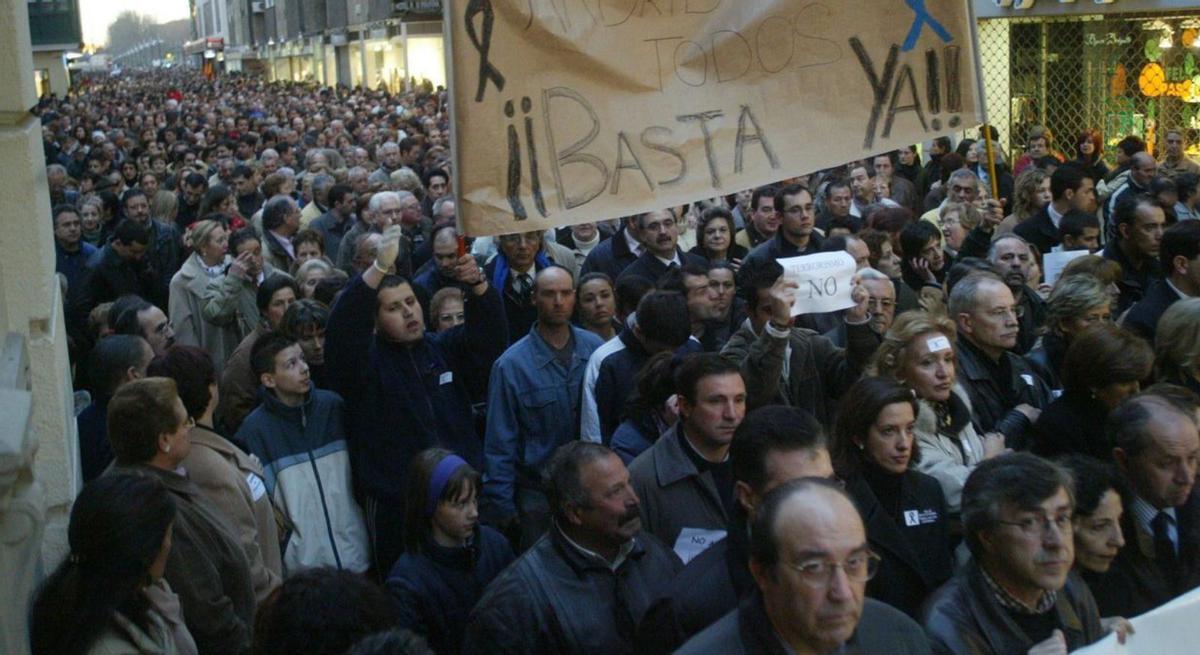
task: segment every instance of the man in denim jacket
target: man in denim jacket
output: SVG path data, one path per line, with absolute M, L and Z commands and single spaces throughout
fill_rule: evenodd
M 570 271 L 556 265 L 539 270 L 534 281 L 533 299 L 537 312 L 537 319 L 529 333 L 511 346 L 495 363 L 489 383 L 489 407 L 485 440 L 484 496 L 487 509 L 498 524 L 509 528 L 515 519 L 520 527 L 520 544 L 522 551 L 539 538 L 549 524 L 549 508 L 542 487 L 541 466 L 558 445 L 579 438 L 581 387 L 585 368 L 590 356 L 602 343 L 599 336 L 570 324 L 575 302 L 574 285 Z

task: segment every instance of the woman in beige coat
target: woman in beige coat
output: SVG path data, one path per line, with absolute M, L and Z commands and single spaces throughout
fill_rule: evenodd
M 177 343 L 199 347 L 210 354 L 218 373 L 240 340 L 236 322 L 231 320 L 208 320 L 203 315 L 203 308 L 215 291 L 231 261 L 227 254 L 228 233 L 221 222 L 201 219 L 191 226 L 184 238 L 192 253 L 172 278 L 169 289 L 169 317 L 174 327 Z
M 937 479 L 943 490 L 948 511 L 955 517 L 960 513 L 962 487 L 974 467 L 983 460 L 1004 452 L 1004 436 L 998 433 L 978 435 L 971 422 L 971 409 L 967 394 L 956 382 L 955 355 L 955 326 L 949 319 L 922 311 L 910 311 L 898 316 L 876 353 L 871 374 L 890 376 L 910 387 L 918 401 L 919 407 L 914 430 L 922 455 L 916 469 Z
M 182 403 L 194 423 L 189 432 L 191 447 L 182 465 L 188 477 L 226 516 L 246 554 L 257 603 L 261 603 L 281 584 L 282 570 L 281 550 L 274 508 L 266 488 L 261 465 L 253 455 L 249 455 L 220 435 L 213 429 L 213 415 L 217 404 L 218 388 L 214 367 L 207 353 L 197 348 L 178 345 L 151 362 L 146 374 L 174 379 Z
M 86 653 L 90 655 L 131 655 L 136 654 L 195 655 L 197 647 L 183 622 L 178 599 L 163 578 L 178 510 L 175 500 L 163 484 L 154 478 L 133 474 L 108 474 L 89 483 L 75 500 L 68 529 L 69 555 L 38 591 L 31 614 L 30 644 L 35 655 Z

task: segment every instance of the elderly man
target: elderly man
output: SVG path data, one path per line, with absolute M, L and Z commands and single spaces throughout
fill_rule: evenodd
M 265 260 L 278 270 L 288 271 L 295 260 L 295 251 L 290 240 L 301 227 L 301 211 L 290 196 L 274 196 L 264 205 L 262 218 L 264 234 L 263 244 Z
M 399 222 L 403 209 L 400 195 L 396 192 L 380 192 L 372 195 L 367 205 L 367 209 L 359 219 L 343 236 L 336 256 L 335 265 L 348 273 L 352 271 L 352 262 L 356 253 L 356 248 L 363 235 L 371 233 L 379 234 L 392 225 Z M 400 245 L 403 249 L 403 237 Z
M 498 237 L 500 252 L 485 266 L 485 275 L 503 296 L 505 315 L 508 321 L 510 341 L 514 343 L 529 333 L 530 329 L 537 317 L 537 311 L 533 302 L 534 274 L 553 264 L 559 264 L 573 274 L 574 257 L 570 252 L 556 244 L 559 255 L 548 254 L 548 245 L 541 230 L 509 234 Z
M 1018 317 L 1019 331 L 1017 343 L 1012 352 L 1024 355 L 1032 348 L 1037 339 L 1044 320 L 1045 311 L 1045 302 L 1028 284 L 1034 262 L 1034 258 L 1029 246 L 1025 240 L 1016 234 L 1005 234 L 993 241 L 988 253 L 988 260 L 1005 281 L 1013 295 L 1019 309 Z
M 636 653 L 634 630 L 652 600 L 661 595 L 679 568 L 679 560 L 655 539 L 642 533 L 638 498 L 631 485 L 628 472 L 618 456 L 602 444 L 574 440 L 558 448 L 546 466 L 547 491 L 554 520 L 547 534 L 489 585 L 467 624 L 462 652 L 466 655 L 484 654 L 569 653 L 584 655 L 621 655 Z
M 1127 542 L 1108 573 L 1092 588 L 1104 613 L 1134 616 L 1150 610 L 1200 585 L 1200 501 L 1194 489 L 1200 448 L 1194 399 L 1183 400 L 1150 391 L 1130 399 L 1113 411 L 1108 420 L 1108 436 L 1113 448 L 1113 457 L 1131 491 L 1124 499 L 1122 530 Z
M 858 270 L 858 280 L 868 294 L 867 309 L 870 316 L 868 326 L 880 341 L 890 328 L 894 320 L 896 312 L 896 286 L 883 272 L 868 267 Z M 844 321 L 839 321 L 838 325 L 824 334 L 834 345 L 844 349 L 848 344 L 847 327 Z
M 971 273 L 952 288 L 949 303 L 949 317 L 956 322 L 958 333 L 956 351 L 959 382 L 969 394 L 974 427 L 979 434 L 996 431 L 1004 434 L 1009 448 L 1020 449 L 1028 445 L 1029 429 L 1050 400 L 1050 391 L 1025 360 L 1010 351 L 1016 346 L 1020 331 L 1020 308 L 1007 284 L 996 274 L 986 271 Z
M 809 478 L 790 482 L 766 494 L 750 529 L 750 569 L 757 591 L 743 600 L 735 610 L 687 642 L 677 653 L 684 655 L 718 653 L 734 655 L 757 653 L 838 653 L 845 652 L 914 654 L 930 653 L 929 644 L 919 626 L 901 612 L 885 604 L 865 597 L 866 583 L 877 570 L 879 558 L 868 546 L 863 520 L 851 499 L 833 482 Z
M 582 381 L 589 356 L 603 343 L 597 335 L 570 324 L 576 302 L 573 278 L 567 269 L 551 265 L 536 273 L 532 295 L 537 317 L 532 327 L 496 361 L 490 375 L 485 446 L 485 472 L 483 494 L 498 524 L 519 529 L 521 550 L 529 548 L 547 529 L 550 517 L 541 477 L 541 467 L 560 444 L 578 438 Z
M 728 524 L 728 536 L 717 540 L 715 536 L 695 543 L 705 547 L 678 575 L 662 598 L 653 604 L 639 627 L 638 640 L 640 649 L 648 655 L 671 653 L 691 637 L 736 608 L 739 602 L 754 591 L 754 581 L 748 568 L 749 548 L 747 536 L 750 522 L 755 518 L 764 498 L 774 489 L 790 481 L 805 477 L 832 478 L 834 473 L 824 431 L 811 414 L 797 408 L 775 405 L 751 411 L 738 426 L 729 449 L 737 506 Z
M 991 458 L 979 464 L 967 480 L 962 493 L 962 515 L 966 542 L 974 559 L 929 601 L 925 626 L 936 653 L 994 655 L 1067 653 L 1099 640 L 1104 633 L 1095 601 L 1086 584 L 1071 572 L 1074 558 L 1073 524 L 1074 488 L 1070 474 L 1057 465 L 1025 452 Z
M 687 264 L 699 265 L 703 263 L 702 259 L 690 253 L 686 253 L 678 246 L 679 232 L 681 222 L 670 208 L 640 214 L 636 220 L 644 249 L 641 254 L 620 273 L 618 279 L 634 276 L 640 276 L 652 282 L 656 281 L 671 268 L 681 268 Z

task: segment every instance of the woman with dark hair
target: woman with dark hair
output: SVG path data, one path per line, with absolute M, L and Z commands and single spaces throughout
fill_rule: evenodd
M 867 595 L 897 608 L 915 618 L 924 600 L 951 576 L 954 567 L 949 526 L 950 519 L 940 485 L 934 478 L 919 472 L 912 466 L 921 458 L 914 431 L 919 406 L 913 391 L 891 378 L 867 377 L 852 385 L 843 397 L 833 430 L 831 453 L 835 470 L 861 512 L 872 549 L 882 557 L 878 574 L 867 584 Z
M 938 227 L 928 221 L 919 220 L 904 227 L 899 234 L 901 257 L 901 266 L 903 281 L 915 292 L 919 294 L 924 287 L 931 286 L 939 289 L 948 268 L 946 264 L 947 257 L 942 248 L 942 238 Z
M 188 476 L 229 519 L 247 556 L 256 598 L 261 603 L 280 584 L 282 577 L 282 562 L 273 504 L 266 490 L 261 464 L 215 431 L 213 416 L 218 402 L 217 376 L 210 354 L 193 346 L 176 345 L 150 362 L 146 375 L 174 379 L 180 399 L 193 422 L 189 433 L 190 449 L 182 465 Z
M 227 225 L 227 229 L 231 232 L 239 230 L 247 226 L 247 222 L 238 212 L 236 195 L 231 188 L 220 184 L 211 187 L 206 191 L 201 199 L 196 216 L 207 218 L 212 214 L 218 214 L 223 217 Z
M 478 523 L 478 500 L 482 482 L 479 474 L 460 457 L 445 449 L 429 448 L 413 457 L 407 473 L 403 529 L 404 552 L 394 565 L 387 579 L 387 587 L 396 602 L 400 615 L 399 627 L 410 629 L 426 637 L 435 651 L 444 654 L 458 653 L 469 614 L 487 586 L 515 557 L 507 541 L 499 532 Z
M 1103 141 L 1099 132 L 1095 129 L 1087 128 L 1080 132 L 1075 142 L 1077 157 L 1069 163 L 1081 169 L 1097 184 L 1103 181 L 1109 173 L 1109 169 L 1103 158 Z
M 119 387 L 108 405 L 108 435 L 116 459 L 106 474 L 129 473 L 159 480 L 175 500 L 178 511 L 174 526 L 171 551 L 166 560 L 163 576 L 178 594 L 187 626 L 201 653 L 243 653 L 249 646 L 256 602 L 246 555 L 224 515 L 180 469 L 190 450 L 189 432 L 193 422 L 179 397 L 174 380 L 153 377 L 133 381 Z
M 714 206 L 704 210 L 697 223 L 695 230 L 696 245 L 688 252 L 703 257 L 709 264 L 728 263 L 736 269 L 748 253 L 746 248 L 734 242 L 736 232 L 734 218 L 729 209 Z
M 628 398 L 622 413 L 622 421 L 613 433 L 611 447 L 627 466 L 677 422 L 677 414 L 668 402 L 675 393 L 673 352 L 663 352 L 652 357 L 645 363 L 635 379 L 635 388 Z
M 1111 458 L 1111 448 L 1105 435 L 1105 421 L 1108 414 L 1127 398 L 1140 392 L 1140 382 L 1150 377 L 1154 363 L 1154 355 L 1150 346 L 1143 338 L 1124 328 L 1106 323 L 1099 323 L 1088 328 L 1073 339 L 1064 358 L 1062 370 L 1063 393 L 1043 410 L 1033 427 L 1032 452 L 1047 457 L 1078 452 L 1106 461 Z
M 70 555 L 45 581 L 34 600 L 31 613 L 30 640 L 33 655 L 115 654 L 120 653 L 196 653 L 196 646 L 180 617 L 178 599 L 162 576 L 172 544 L 172 528 L 177 513 L 175 501 L 160 482 L 150 477 L 127 474 L 112 474 L 88 483 L 73 503 L 68 531 Z
M 1117 624 L 1126 623 L 1123 618 L 1115 617 L 1119 607 L 1128 605 L 1125 598 L 1114 598 L 1106 592 L 1112 588 L 1105 579 L 1118 553 L 1126 544 L 1121 525 L 1127 491 L 1122 479 L 1113 465 L 1084 455 L 1073 454 L 1057 458 L 1056 462 L 1070 472 L 1074 482 L 1073 538 L 1075 555 L 1074 569 L 1088 585 L 1093 594 L 1102 617 L 1101 622 L 1107 631 L 1116 628 Z
M 137 164 L 132 159 L 128 159 L 120 165 L 120 174 L 125 188 L 128 189 L 139 186 L 139 174 Z
M 581 276 L 576 287 L 576 321 L 581 327 L 598 335 L 606 342 L 618 334 L 622 326 L 617 317 L 617 308 L 616 295 L 613 281 L 607 274 L 600 272 L 591 272 Z

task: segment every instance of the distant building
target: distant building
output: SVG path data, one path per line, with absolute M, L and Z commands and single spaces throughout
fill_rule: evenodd
M 66 53 L 80 50 L 82 46 L 82 35 L 78 0 L 27 0 L 36 89 L 39 97 L 54 93 L 61 97 L 69 90 L 70 80 L 65 59 Z

